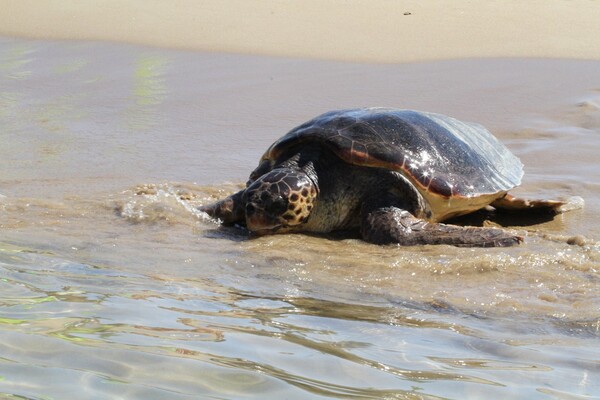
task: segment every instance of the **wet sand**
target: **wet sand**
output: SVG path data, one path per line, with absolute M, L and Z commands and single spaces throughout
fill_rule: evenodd
M 598 120 L 598 61 L 517 59 L 461 60 L 393 65 L 374 65 L 242 55 L 198 53 L 87 42 L 47 43 L 4 39 L 3 67 L 8 77 L 4 85 L 5 127 L 15 133 L 4 142 L 1 165 L 5 171 L 4 196 L 36 196 L 93 195 L 99 190 L 117 190 L 144 182 L 176 181 L 212 184 L 244 182 L 269 144 L 290 129 L 325 110 L 366 106 L 390 106 L 436 112 L 483 124 L 508 145 L 525 163 L 525 179 L 515 193 L 533 197 L 594 197 L 596 188 L 595 171 L 597 137 L 593 133 Z M 593 199 L 583 211 L 565 218 L 568 234 L 596 234 L 598 230 L 593 217 L 599 211 Z M 30 115 L 26 121 L 16 115 Z

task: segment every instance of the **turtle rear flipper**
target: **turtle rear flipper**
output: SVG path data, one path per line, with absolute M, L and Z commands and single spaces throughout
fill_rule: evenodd
M 377 244 L 386 244 L 397 243 L 401 245 L 447 244 L 462 247 L 506 247 L 516 245 L 522 242 L 524 238 L 509 233 L 501 229 L 477 227 L 464 227 L 446 224 L 429 222 L 415 217 L 408 212 L 395 207 L 378 208 L 362 217 L 361 233 L 365 241 Z
M 506 194 L 505 196 L 492 202 L 491 205 L 498 210 L 502 210 L 514 212 L 520 212 L 524 211 L 529 212 L 537 212 L 553 214 L 559 214 L 568 211 L 582 208 L 584 202 L 581 197 L 574 197 L 564 200 L 557 200 L 525 199 Z

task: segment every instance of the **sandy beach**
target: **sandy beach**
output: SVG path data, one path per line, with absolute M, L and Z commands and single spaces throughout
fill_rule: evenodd
M 522 400 L 591 399 L 600 397 L 600 181 L 600 0 L 411 1 L 391 0 L 205 0 L 0 0 L 0 398 L 30 399 L 126 400 L 265 399 L 501 399 Z M 584 198 L 586 207 L 558 215 L 480 215 L 464 224 L 502 227 L 525 238 L 523 245 L 506 248 L 462 248 L 450 246 L 377 246 L 354 236 L 288 234 L 254 237 L 241 227 L 223 227 L 197 208 L 241 189 L 267 147 L 288 130 L 327 110 L 382 105 L 440 113 L 484 125 L 523 162 L 525 174 L 521 185 L 509 192 L 527 198 Z
M 551 57 L 587 59 L 600 59 L 600 2 L 585 0 L 526 1 L 416 0 L 338 0 L 274 1 L 219 0 L 129 1 L 110 0 L 101 2 L 90 0 L 0 0 L 0 34 L 40 38 L 101 40 L 122 41 L 140 44 L 221 52 L 244 53 L 367 62 L 404 62 L 460 58 L 489 57 Z

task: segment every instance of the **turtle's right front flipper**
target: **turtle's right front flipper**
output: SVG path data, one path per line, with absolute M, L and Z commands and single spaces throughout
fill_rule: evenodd
M 244 189 L 224 199 L 212 204 L 198 207 L 199 210 L 206 213 L 213 218 L 217 218 L 223 222 L 223 224 L 230 225 L 237 223 L 245 223 L 245 205 L 243 199 L 245 189 Z
M 463 247 L 504 247 L 516 245 L 522 242 L 524 238 L 508 233 L 501 229 L 477 227 L 464 227 L 439 223 L 432 223 L 415 217 L 408 212 L 395 207 L 387 207 L 377 209 L 362 216 L 361 232 L 364 240 L 377 244 L 387 244 L 396 243 L 403 245 L 445 244 Z

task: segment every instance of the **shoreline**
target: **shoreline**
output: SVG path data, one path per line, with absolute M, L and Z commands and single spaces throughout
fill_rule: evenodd
M 0 35 L 34 39 L 65 39 L 110 41 L 170 48 L 226 53 L 262 55 L 372 63 L 399 63 L 469 58 L 568 58 L 586 60 L 600 60 L 600 42 L 594 39 L 600 36 L 600 3 L 581 0 L 548 2 L 541 0 L 534 0 L 524 3 L 517 0 L 480 2 L 475 5 L 469 0 L 457 0 L 449 3 L 442 0 L 412 1 L 380 0 L 373 1 L 359 0 L 310 0 L 300 3 L 292 1 L 266 1 L 249 3 L 243 0 L 182 0 L 150 3 L 134 0 L 125 3 L 113 0 L 103 2 L 64 0 L 0 0 Z

